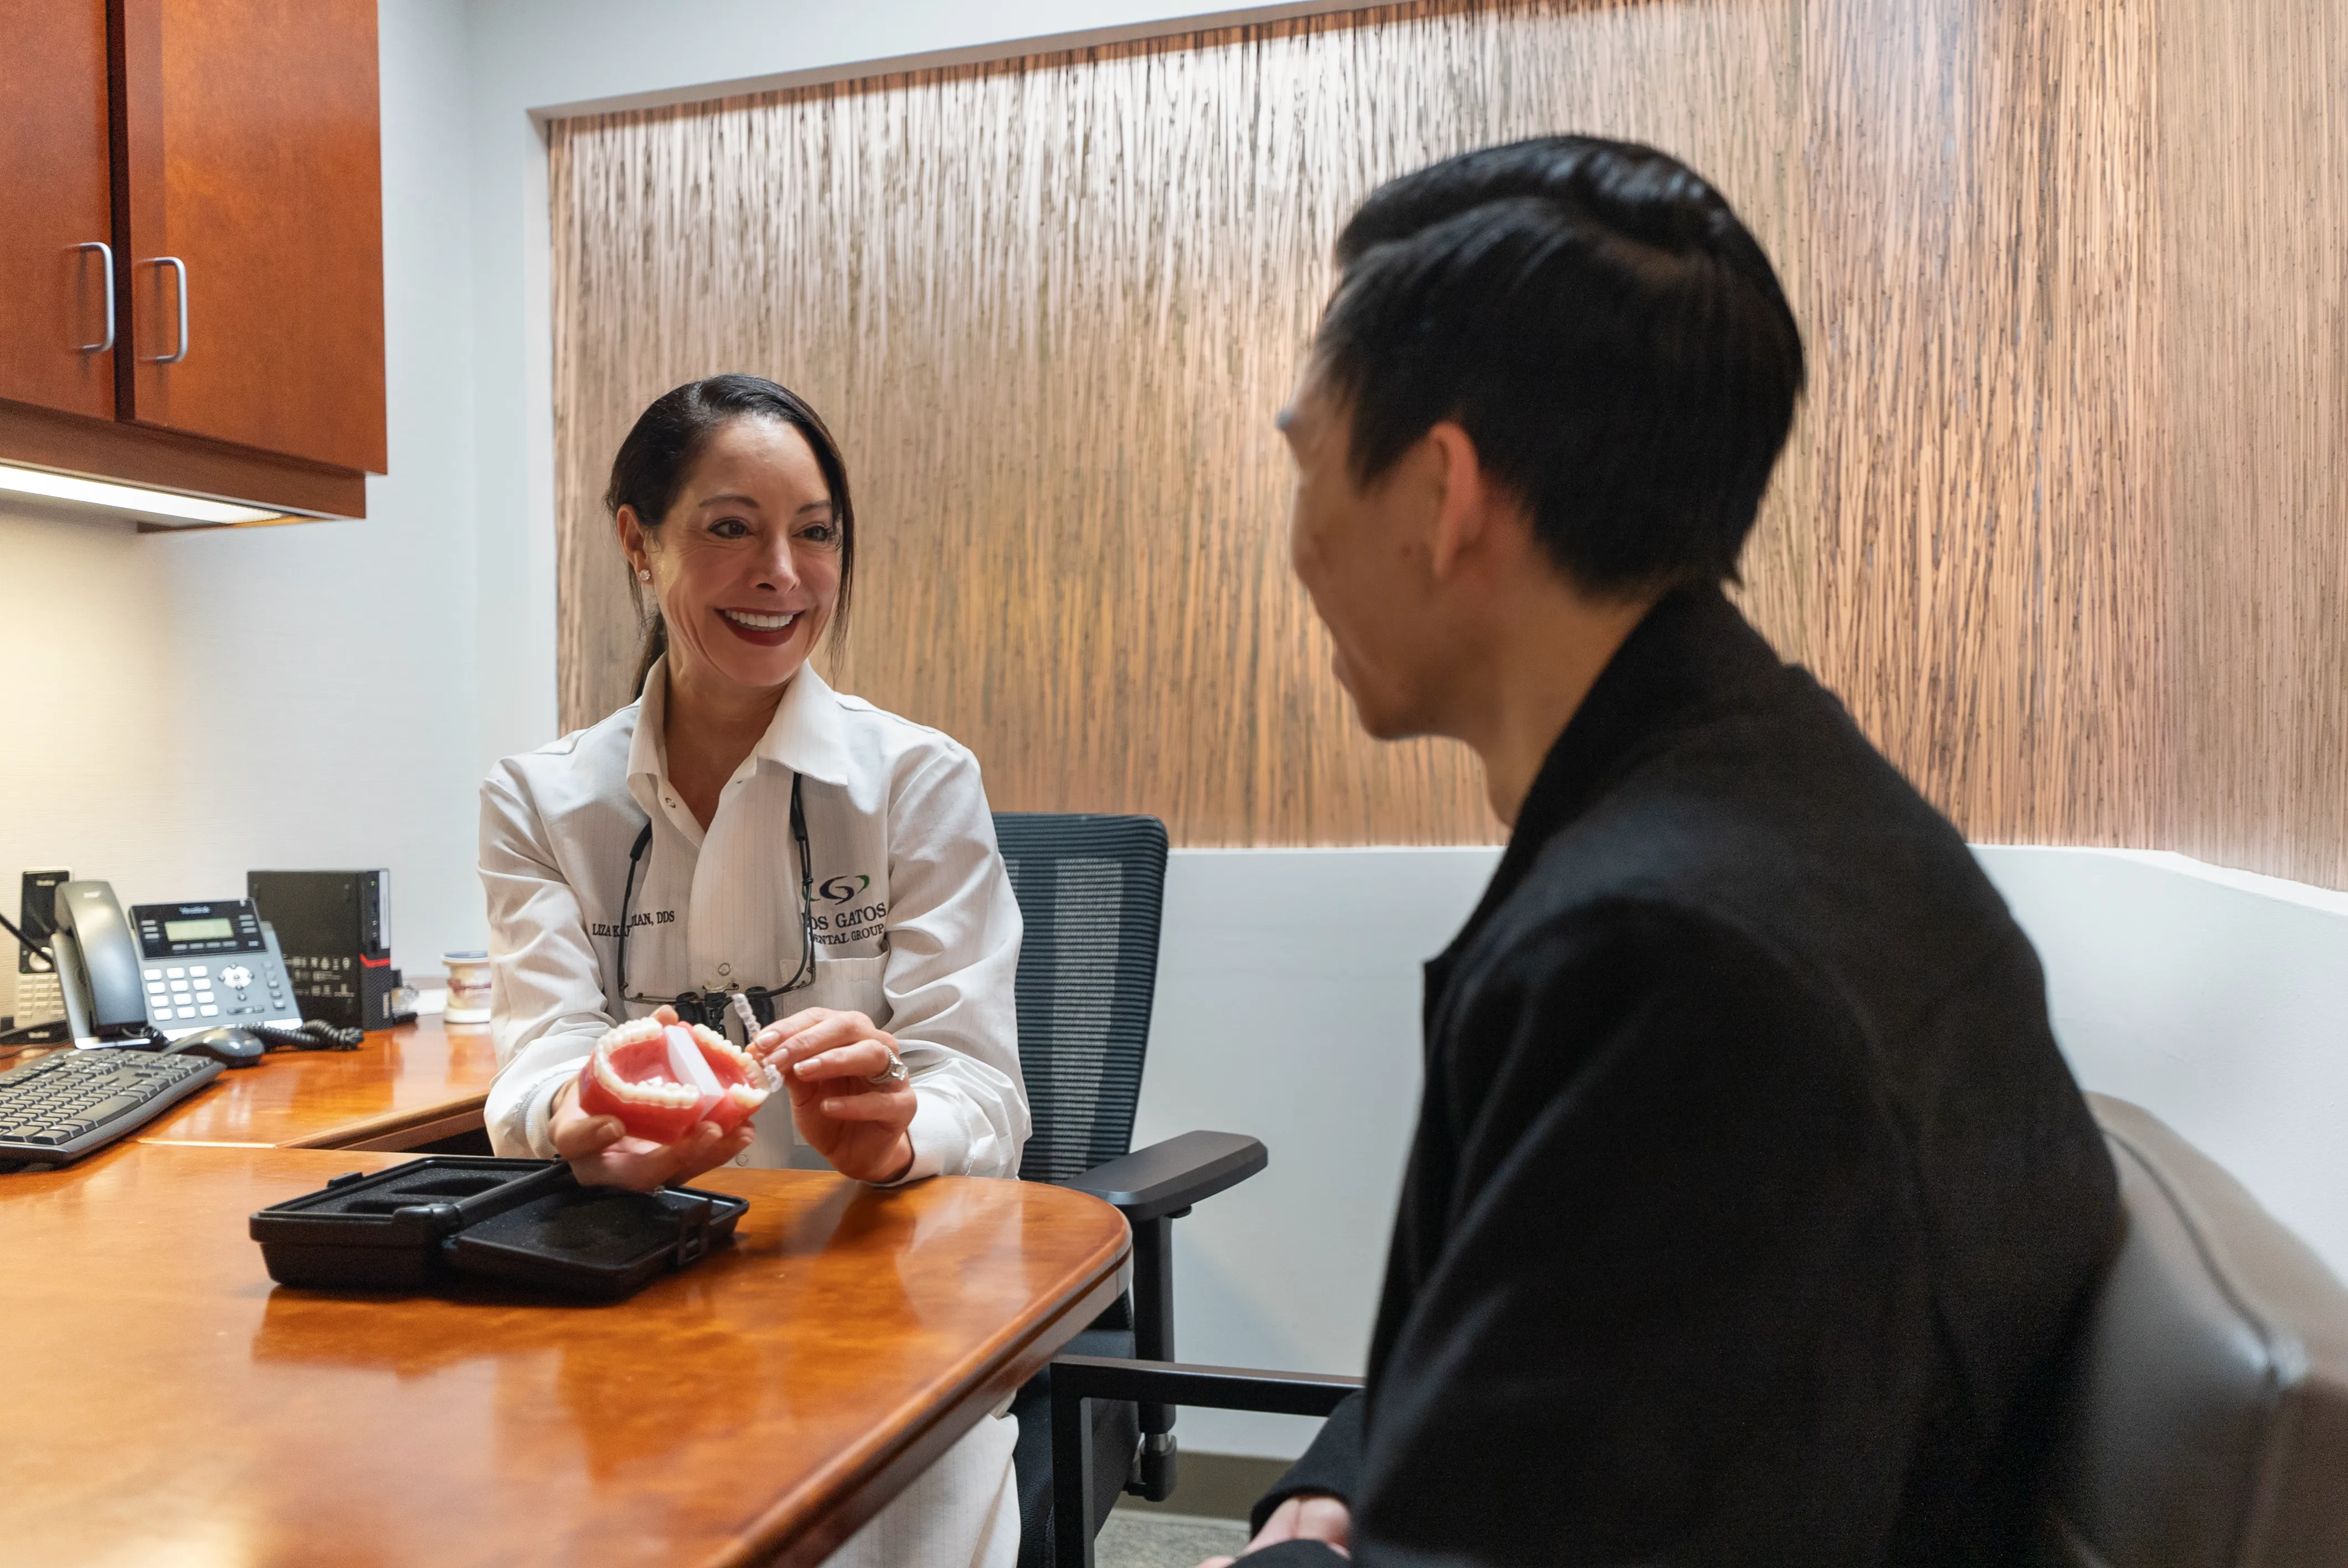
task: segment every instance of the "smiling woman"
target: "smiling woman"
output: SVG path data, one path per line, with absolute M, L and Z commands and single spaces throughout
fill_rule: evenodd
M 793 621 L 807 607 L 785 610 L 754 589 L 744 605 L 711 609 L 753 645 L 796 649 L 781 673 L 786 681 L 827 628 L 836 648 L 844 639 L 855 552 L 853 507 L 839 449 L 819 415 L 794 392 L 763 377 L 719 375 L 677 387 L 647 407 L 619 450 L 604 497 L 634 577 L 631 595 L 642 615 L 645 585 L 657 579 L 645 556 L 649 537 L 675 512 L 687 519 L 686 547 L 697 550 L 704 587 L 722 587 L 733 570 L 754 565 L 760 534 L 779 534 L 808 548 L 794 551 L 794 564 L 808 568 L 824 613 L 803 630 Z M 639 695 L 653 664 L 669 647 L 666 596 L 656 593 L 634 683 Z M 757 494 L 763 482 L 777 487 L 770 497 Z M 788 509 L 778 516 L 761 508 L 767 503 Z M 704 493 L 685 494 L 689 477 Z M 754 634 L 784 633 L 766 642 Z
M 789 389 L 755 376 L 722 375 L 677 386 L 647 407 L 619 448 L 605 498 L 640 612 L 652 606 L 633 702 L 597 723 L 497 766 L 483 787 L 481 866 L 489 906 L 499 1072 L 486 1112 L 499 1153 L 567 1159 L 583 1182 L 643 1188 L 686 1180 L 723 1163 L 826 1169 L 883 1185 L 938 1175 L 1014 1176 L 1030 1124 L 1017 1057 L 1014 987 L 1022 927 L 974 759 L 953 740 L 833 691 L 807 661 L 842 626 L 853 574 L 855 528 L 845 465 L 821 417 Z M 1010 1421 L 985 1420 L 831 1559 L 835 1563 L 1010 1563 L 1018 1548 Z M 620 1115 L 615 1110 L 715 1102 L 705 1060 L 745 1061 L 788 1094 L 740 1119 Z M 700 1037 L 656 1027 L 682 1020 L 732 1035 L 708 1050 L 644 1050 L 644 1041 Z M 632 1046 L 627 1074 L 582 1069 Z

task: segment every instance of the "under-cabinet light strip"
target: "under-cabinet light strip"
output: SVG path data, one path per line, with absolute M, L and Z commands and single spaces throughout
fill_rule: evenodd
M 285 514 L 146 487 L 101 481 L 0 463 L 0 490 L 200 523 L 237 524 L 276 520 Z

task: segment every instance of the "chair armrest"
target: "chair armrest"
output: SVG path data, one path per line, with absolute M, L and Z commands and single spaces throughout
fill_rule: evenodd
M 1235 1368 L 1174 1362 L 1064 1355 L 1051 1362 L 1054 1399 L 1109 1399 L 1206 1408 L 1325 1418 L 1346 1398 L 1364 1388 L 1364 1379 L 1341 1376 Z
M 1224 1132 L 1194 1130 L 1103 1163 L 1067 1181 L 1065 1185 L 1094 1194 L 1119 1209 L 1135 1226 L 1176 1214 L 1259 1173 L 1269 1164 L 1266 1148 L 1257 1138 Z
M 1056 1568 L 1093 1568 L 1094 1539 L 1099 1522 L 1091 1515 L 1096 1461 L 1086 1403 L 1091 1399 L 1136 1402 L 1145 1413 L 1182 1406 L 1325 1417 L 1362 1387 L 1361 1378 L 1180 1364 L 1169 1361 L 1063 1355 L 1050 1362 L 1050 1414 L 1052 1435 L 1051 1560 Z M 1142 1447 L 1131 1459 L 1135 1478 L 1123 1490 L 1161 1502 L 1174 1491 L 1176 1451 L 1169 1426 L 1160 1426 L 1154 1440 L 1146 1423 Z M 1123 1468 L 1127 1456 L 1112 1455 L 1106 1458 Z

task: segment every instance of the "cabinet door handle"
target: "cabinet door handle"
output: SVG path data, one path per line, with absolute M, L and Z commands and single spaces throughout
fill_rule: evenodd
M 172 256 L 154 257 L 149 263 L 160 267 L 168 266 L 175 270 L 178 287 L 178 333 L 176 352 L 167 355 L 140 356 L 148 362 L 161 364 L 178 364 L 186 358 L 189 347 L 189 296 L 187 266 L 181 259 Z
M 94 242 L 81 242 L 76 248 L 77 251 L 96 251 L 99 253 L 104 270 L 105 330 L 102 341 L 95 343 L 83 343 L 77 346 L 84 353 L 101 353 L 112 350 L 116 338 L 117 322 L 113 254 L 109 244 Z

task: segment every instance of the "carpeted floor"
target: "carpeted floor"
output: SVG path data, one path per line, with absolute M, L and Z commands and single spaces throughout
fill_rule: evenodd
M 1192 1568 L 1208 1557 L 1237 1553 L 1248 1539 L 1245 1524 L 1238 1521 L 1204 1518 L 1123 1508 L 1113 1511 L 1097 1540 L 1096 1559 L 1098 1568 Z

